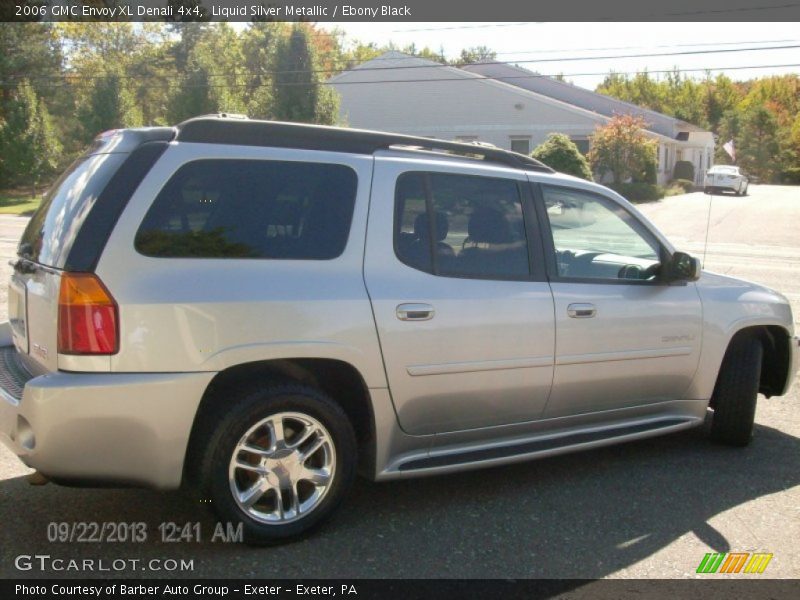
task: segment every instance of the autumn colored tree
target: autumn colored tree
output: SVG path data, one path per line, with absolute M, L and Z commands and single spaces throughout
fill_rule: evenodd
M 620 184 L 639 175 L 645 171 L 656 150 L 656 141 L 648 137 L 644 130 L 646 124 L 643 118 L 630 115 L 620 115 L 612 118 L 608 124 L 598 127 L 591 137 L 591 149 L 588 157 L 593 169 L 601 175 L 611 173 L 614 184 Z

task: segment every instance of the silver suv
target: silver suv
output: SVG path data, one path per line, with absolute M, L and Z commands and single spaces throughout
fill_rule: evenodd
M 752 435 L 756 396 L 785 395 L 797 368 L 798 344 L 787 299 L 759 285 L 700 271 L 698 260 L 676 250 L 632 205 L 605 187 L 560 174 L 528 157 L 493 148 L 382 133 L 221 117 L 194 118 L 175 127 L 122 130 L 104 133 L 54 186 L 22 236 L 9 287 L 9 323 L 0 326 L 0 437 L 24 462 L 55 482 L 70 484 L 112 483 L 196 490 L 224 520 L 243 523 L 246 541 L 262 544 L 296 536 L 323 522 L 343 500 L 358 470 L 376 481 L 502 464 L 668 433 L 700 425 L 710 414 L 712 439 L 745 446 Z

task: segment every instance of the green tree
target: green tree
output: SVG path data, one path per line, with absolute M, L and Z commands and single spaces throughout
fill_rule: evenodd
M 0 131 L 0 154 L 4 160 L 0 164 L 0 187 L 26 182 L 31 185 L 32 197 L 36 196 L 36 187 L 43 177 L 50 175 L 57 167 L 60 161 L 62 149 L 54 130 L 50 116 L 44 104 L 37 96 L 32 86 L 27 80 L 23 80 L 14 90 L 7 103 L 4 122 Z
M 0 87 L 0 114 L 5 108 L 5 104 L 15 93 L 15 86 L 23 79 L 28 79 L 39 97 L 53 98 L 56 91 L 53 86 L 61 72 L 63 58 L 58 33 L 51 23 L 3 23 L 0 27 L 0 79 L 5 85 Z
M 612 118 L 608 124 L 597 128 L 591 138 L 591 149 L 589 153 L 589 160 L 593 170 L 603 175 L 611 173 L 614 184 L 620 184 L 645 172 L 648 164 L 655 152 L 656 142 L 648 137 L 644 131 L 645 123 L 642 118 L 629 115 L 620 115 Z
M 780 170 L 780 164 L 776 157 L 779 151 L 778 137 L 778 123 L 774 115 L 764 107 L 756 105 L 743 114 L 741 125 L 741 130 L 737 146 L 737 161 L 745 170 L 758 176 L 764 181 L 768 181 Z
M 292 27 L 290 34 L 281 40 L 276 49 L 273 65 L 273 115 L 277 120 L 329 124 L 334 124 L 338 117 L 338 97 L 331 87 L 322 85 L 314 50 L 309 38 L 308 30 L 298 23 Z
M 245 103 L 247 107 L 247 114 L 253 118 L 270 118 L 272 114 L 272 76 L 271 71 L 278 42 L 285 34 L 287 24 L 279 22 L 258 22 L 252 24 L 244 33 L 242 39 L 242 51 L 244 59 L 244 69 L 247 76 Z
M 246 111 L 246 86 L 242 66 L 243 59 L 240 40 L 236 32 L 227 23 L 203 24 L 191 23 L 182 25 L 184 31 L 189 38 L 178 43 L 187 47 L 186 65 L 179 79 L 169 104 L 170 121 L 174 123 L 203 114 L 222 112 L 241 113 Z M 198 37 L 198 31 L 203 32 Z
M 565 134 L 553 133 L 548 136 L 547 140 L 535 148 L 530 156 L 539 160 L 557 171 L 575 176 L 590 181 L 594 180 L 587 160 L 580 152 L 576 145 Z
M 470 64 L 485 61 L 492 61 L 496 60 L 497 55 L 496 51 L 492 50 L 485 45 L 466 48 L 461 50 L 460 57 L 454 62 L 457 64 Z
M 129 87 L 129 81 L 119 68 L 109 67 L 107 71 L 98 75 L 93 81 L 90 94 L 85 105 L 79 109 L 78 118 L 82 126 L 84 140 L 88 141 L 94 138 L 100 132 L 111 129 L 142 126 L 142 114 Z

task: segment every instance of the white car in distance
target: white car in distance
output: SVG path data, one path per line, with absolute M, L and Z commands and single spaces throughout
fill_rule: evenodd
M 742 196 L 747 194 L 749 180 L 747 176 L 742 172 L 738 166 L 726 165 L 714 165 L 706 172 L 704 183 L 704 192 L 708 194 L 717 191 L 732 191 L 737 195 Z

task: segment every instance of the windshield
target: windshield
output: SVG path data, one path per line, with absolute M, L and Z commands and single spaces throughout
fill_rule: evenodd
M 102 191 L 112 176 L 128 155 L 124 153 L 86 155 L 75 161 L 62 175 L 47 194 L 25 230 L 18 247 L 18 255 L 41 264 L 57 268 L 63 268 L 75 238 L 85 219 Z

